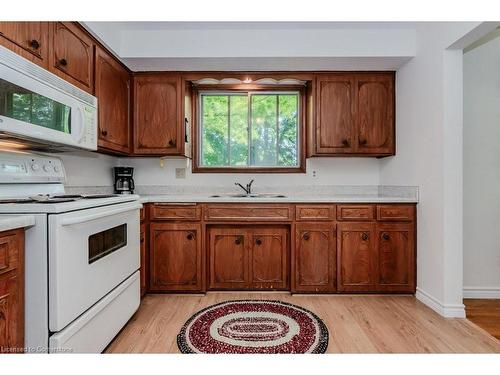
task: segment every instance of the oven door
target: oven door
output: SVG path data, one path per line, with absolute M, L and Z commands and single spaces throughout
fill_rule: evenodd
M 52 333 L 61 330 L 114 289 L 140 267 L 140 242 L 139 211 L 142 205 L 136 201 L 120 204 L 88 209 L 49 216 L 49 328 Z

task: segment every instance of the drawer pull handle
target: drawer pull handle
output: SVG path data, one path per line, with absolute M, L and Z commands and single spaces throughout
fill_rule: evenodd
M 262 244 L 262 240 L 260 239 L 256 239 L 255 243 L 260 246 Z
M 172 139 L 170 139 L 168 143 L 168 146 L 171 147 L 176 147 L 176 140 Z
M 188 232 L 187 239 L 189 240 L 193 240 L 195 238 L 194 234 L 190 232 L 189 234 Z
M 242 240 L 242 236 L 240 236 L 236 238 L 235 243 L 236 245 L 240 245 L 241 244 L 243 239 Z
M 367 233 L 363 233 L 361 238 L 362 238 L 363 241 L 367 241 L 369 239 L 369 235 Z
M 303 239 L 307 241 L 310 239 L 310 236 L 309 232 L 305 232 L 303 235 Z
M 101 130 L 101 134 L 104 136 L 107 136 L 108 132 L 105 130 Z
M 363 146 L 367 144 L 367 140 L 365 139 L 360 139 L 359 142 L 360 145 Z
M 350 144 L 348 139 L 343 139 L 342 141 L 342 145 L 348 147 L 349 145 Z
M 63 58 L 59 60 L 59 65 L 63 66 L 64 67 L 68 65 L 68 61 L 64 58 Z
M 383 233 L 382 237 L 384 241 L 385 239 L 386 241 L 390 239 L 390 237 L 388 233 Z
M 34 39 L 30 41 L 29 40 L 29 45 L 32 49 L 36 50 L 40 48 L 40 44 L 38 40 Z

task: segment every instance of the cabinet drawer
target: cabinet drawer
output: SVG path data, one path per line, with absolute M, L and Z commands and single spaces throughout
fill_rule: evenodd
M 335 205 L 296 205 L 296 221 L 329 221 L 334 220 L 335 214 Z
M 196 221 L 201 220 L 201 206 L 196 205 L 195 203 L 191 204 L 180 204 L 158 203 L 154 203 L 151 207 L 150 216 L 152 220 L 192 220 Z
M 414 213 L 415 207 L 412 205 L 392 205 L 386 204 L 388 205 L 377 205 L 377 220 L 382 221 L 412 221 L 414 217 Z
M 374 206 L 368 205 L 337 205 L 337 220 L 367 221 L 374 219 Z
M 243 205 L 236 204 L 232 205 L 206 205 L 204 212 L 204 218 L 208 221 L 293 221 L 293 208 L 288 205 L 269 205 L 257 204 Z

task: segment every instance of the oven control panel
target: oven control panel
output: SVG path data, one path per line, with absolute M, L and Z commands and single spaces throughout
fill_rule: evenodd
M 26 182 L 55 183 L 63 183 L 65 180 L 65 173 L 63 165 L 60 159 L 37 154 L 18 152 L 0 152 L 0 180 L 4 183 L 22 183 Z

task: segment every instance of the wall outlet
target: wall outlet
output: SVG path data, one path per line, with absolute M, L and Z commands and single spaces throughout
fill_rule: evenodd
M 175 178 L 178 179 L 185 179 L 186 177 L 186 168 L 175 168 Z

